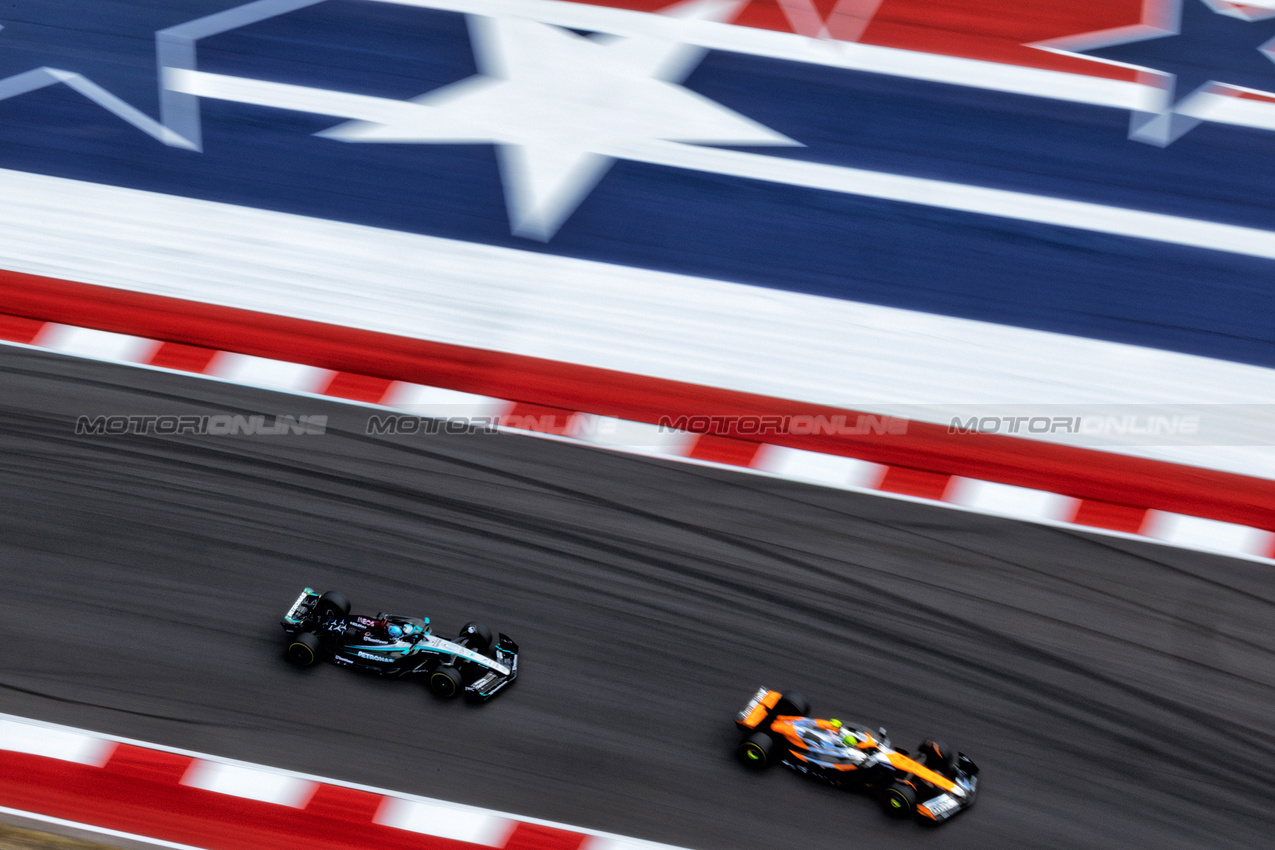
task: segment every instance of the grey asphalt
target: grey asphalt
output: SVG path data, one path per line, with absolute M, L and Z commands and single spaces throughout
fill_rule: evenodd
M 365 408 L 11 348 L 0 348 L 1 711 L 694 848 L 1251 848 L 1271 845 L 1275 816 L 1275 574 L 1270 566 L 865 495 L 507 435 L 367 437 Z M 818 714 L 883 724 L 905 748 L 932 734 L 969 753 L 984 770 L 980 804 L 941 829 L 888 821 L 869 799 L 816 785 L 780 768 L 755 776 L 734 762 L 732 715 L 760 684 L 804 690 Z M 428 614 L 443 635 L 478 617 L 521 643 L 521 680 L 486 706 L 438 701 L 415 683 L 384 681 L 328 666 L 301 671 L 285 664 L 278 618 L 304 585 L 345 590 L 359 611 Z M 197 413 L 328 414 L 328 434 L 300 436 L 75 436 L 77 415 Z

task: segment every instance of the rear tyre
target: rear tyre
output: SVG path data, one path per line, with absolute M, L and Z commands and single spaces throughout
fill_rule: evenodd
M 774 741 L 771 736 L 763 732 L 755 732 L 741 743 L 737 749 L 737 753 L 741 761 L 745 766 L 755 770 L 761 770 L 769 766 L 772 760 L 772 753 L 774 746 Z
M 917 803 L 916 792 L 911 786 L 895 782 L 881 793 L 881 804 L 886 814 L 891 817 L 900 819 L 908 817 L 915 813 Z
M 466 639 L 465 645 L 477 652 L 485 655 L 489 654 L 494 641 L 493 633 L 488 626 L 478 621 L 470 621 L 461 628 L 459 639 Z
M 956 751 L 940 740 L 927 739 L 918 746 L 918 754 L 921 761 L 926 767 L 947 778 L 954 778 L 956 772 L 957 756 Z
M 428 681 L 430 690 L 437 696 L 444 699 L 453 698 L 459 694 L 462 686 L 462 676 L 456 668 L 449 666 L 442 666 L 431 673 Z
M 319 619 L 329 619 L 335 617 L 343 617 L 349 614 L 351 606 L 350 602 L 344 594 L 338 591 L 328 591 L 322 595 L 316 604 L 315 612 Z
M 811 708 L 808 700 L 801 692 L 791 691 L 784 693 L 776 704 L 773 714 L 777 715 L 800 716 L 809 716 Z
M 318 638 L 310 632 L 301 632 L 294 636 L 286 648 L 286 657 L 293 664 L 302 667 L 310 667 L 318 660 L 320 643 Z

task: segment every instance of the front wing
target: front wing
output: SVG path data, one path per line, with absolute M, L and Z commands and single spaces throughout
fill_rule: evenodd
M 481 677 L 465 687 L 465 694 L 468 699 L 481 702 L 486 701 L 513 682 L 518 674 L 518 645 L 501 632 L 495 645 L 495 660 L 509 669 L 508 675 L 502 675 L 497 671 L 488 669 Z
M 945 791 L 917 805 L 917 813 L 924 818 L 940 823 L 950 818 L 973 805 L 977 796 L 978 778 L 978 767 L 963 753 L 958 756 L 957 770 L 954 780 L 965 794 L 961 795 Z

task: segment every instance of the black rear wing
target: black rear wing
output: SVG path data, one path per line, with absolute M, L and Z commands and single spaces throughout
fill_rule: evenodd
M 307 586 L 290 608 L 281 621 L 281 625 L 285 632 L 291 634 L 301 630 L 313 615 L 315 607 L 321 595 Z

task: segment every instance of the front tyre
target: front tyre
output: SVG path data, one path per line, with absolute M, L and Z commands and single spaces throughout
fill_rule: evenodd
M 916 792 L 911 786 L 896 782 L 883 791 L 881 797 L 881 804 L 886 814 L 891 817 L 900 819 L 908 817 L 915 813 L 917 803 Z
M 301 632 L 293 637 L 286 649 L 286 657 L 293 664 L 302 667 L 310 667 L 318 660 L 320 643 L 318 638 L 311 632 Z
M 478 621 L 470 621 L 461 628 L 458 639 L 465 639 L 465 646 L 483 655 L 489 654 L 494 641 L 493 633 L 488 626 Z
M 458 695 L 462 686 L 462 677 L 458 670 L 451 666 L 442 666 L 431 673 L 428 681 L 430 690 L 440 698 L 449 699 Z
M 949 779 L 954 779 L 957 771 L 957 753 L 942 740 L 927 739 L 918 746 L 918 753 L 923 764 L 930 769 Z
M 738 756 L 743 764 L 747 767 L 754 770 L 761 770 L 769 766 L 772 760 L 772 754 L 774 747 L 774 739 L 769 735 L 763 732 L 755 732 L 741 743 L 737 749 Z

